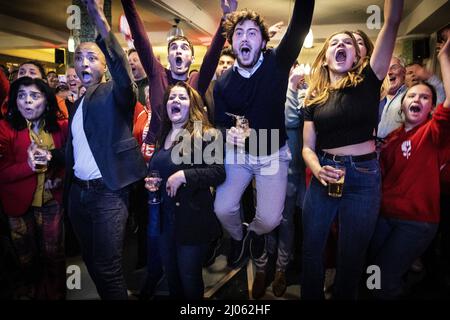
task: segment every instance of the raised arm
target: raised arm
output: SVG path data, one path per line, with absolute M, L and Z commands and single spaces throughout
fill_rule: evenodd
M 449 108 L 450 106 L 450 38 L 448 38 L 446 42 L 441 49 L 438 55 L 438 58 L 441 66 L 443 83 L 446 97 L 444 101 L 443 106 L 445 108 Z
M 121 0 L 122 5 L 133 38 L 133 43 L 137 52 L 143 67 L 149 79 L 156 73 L 156 69 L 162 69 L 164 68 L 160 63 L 155 56 L 149 39 L 145 30 L 144 24 L 137 11 L 136 7 L 135 0 Z
M 104 0 L 83 0 L 86 7 L 87 11 L 95 26 L 98 32 L 102 38 L 107 38 L 110 31 L 111 30 L 103 11 L 104 7 Z
M 193 83 L 194 88 L 196 88 L 202 97 L 205 94 L 213 77 L 219 61 L 221 52 L 226 40 L 223 34 L 224 30 L 222 24 L 227 15 L 235 11 L 238 4 L 237 0 L 220 0 L 222 11 L 222 17 L 219 26 L 205 55 L 201 66 L 198 74 L 198 78 L 197 83 Z
M 309 31 L 313 15 L 315 0 L 296 0 L 294 5 L 292 17 L 286 32 L 276 50 L 278 62 L 286 67 L 290 68 L 299 54 L 305 38 Z
M 103 0 L 84 0 L 89 15 L 94 23 L 99 35 L 95 41 L 105 56 L 106 61 L 113 80 L 113 93 L 120 106 L 133 107 L 136 99 L 135 85 L 133 81 L 132 82 L 131 71 L 126 56 L 122 48 L 113 34 L 104 14 L 103 9 Z
M 370 60 L 371 67 L 379 80 L 381 80 L 386 77 L 393 52 L 399 26 L 400 25 L 403 8 L 403 0 L 385 0 L 384 5 L 384 24 L 378 36 L 375 44 L 373 53 Z

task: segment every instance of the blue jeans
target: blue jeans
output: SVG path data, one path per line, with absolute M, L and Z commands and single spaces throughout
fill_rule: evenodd
M 306 194 L 303 210 L 303 270 L 301 292 L 302 299 L 323 299 L 324 275 L 324 251 L 331 225 L 338 214 L 339 230 L 336 277 L 333 297 L 339 299 L 356 299 L 360 280 L 365 262 L 366 252 L 376 225 L 380 204 L 381 187 L 380 182 L 380 171 L 377 159 L 359 162 L 354 162 L 350 160 L 338 163 L 323 157 L 318 156 L 322 166 L 327 165 L 344 164 L 346 168 L 346 174 L 342 198 L 335 198 L 328 196 L 328 188 L 324 186 L 314 177 Z
M 164 268 L 164 272 L 168 281 L 170 296 L 174 299 L 180 299 L 199 300 L 203 299 L 204 289 L 204 284 L 202 274 L 202 265 L 209 247 L 209 243 L 194 245 L 183 245 L 176 242 L 173 213 L 163 213 L 162 219 L 164 219 L 161 234 L 159 238 L 159 249 L 162 262 Z
M 144 285 L 141 290 L 141 295 L 147 295 L 152 298 L 159 282 L 163 276 L 163 272 L 162 263 L 160 255 L 159 244 L 159 238 L 161 230 L 160 215 L 160 204 L 148 204 L 148 212 L 147 241 L 147 272 L 146 279 Z
M 374 296 L 383 299 L 393 299 L 400 296 L 403 292 L 403 282 L 402 277 L 407 273 L 414 261 L 422 255 L 433 239 L 437 231 L 438 224 L 381 217 L 380 215 L 371 243 L 369 253 L 371 263 L 379 266 L 381 273 L 381 289 L 373 291 Z
M 128 188 L 117 191 L 109 190 L 104 184 L 86 187 L 82 187 L 74 183 L 71 187 L 69 202 L 69 217 L 72 223 L 74 231 L 81 245 L 82 256 L 90 275 L 96 286 L 98 293 L 102 299 L 127 299 L 128 295 L 122 267 L 122 258 L 125 227 L 128 215 Z

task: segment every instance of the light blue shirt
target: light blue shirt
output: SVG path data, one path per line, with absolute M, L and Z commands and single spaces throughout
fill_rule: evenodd
M 233 65 L 233 70 L 237 70 L 242 77 L 246 78 L 250 78 L 257 70 L 261 65 L 264 59 L 262 51 L 257 62 L 250 71 L 247 70 L 241 67 L 236 59 Z

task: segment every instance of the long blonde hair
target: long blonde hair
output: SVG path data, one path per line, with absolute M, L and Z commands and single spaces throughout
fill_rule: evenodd
M 315 104 L 324 104 L 329 98 L 330 92 L 333 90 L 339 90 L 348 87 L 354 87 L 363 81 L 363 76 L 361 74 L 364 68 L 365 68 L 369 61 L 368 57 L 361 59 L 358 45 L 352 33 L 348 31 L 340 31 L 342 32 L 337 32 L 328 37 L 313 64 L 311 70 L 310 85 L 305 100 L 305 106 L 309 106 Z M 331 38 L 338 34 L 345 34 L 351 37 L 356 52 L 356 56 L 358 60 L 352 68 L 347 72 L 345 76 L 332 85 L 330 80 L 328 66 L 325 65 L 326 59 L 326 54 Z

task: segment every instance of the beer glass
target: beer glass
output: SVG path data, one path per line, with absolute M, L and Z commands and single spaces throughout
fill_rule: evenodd
M 328 183 L 328 194 L 329 196 L 337 198 L 342 197 L 343 189 L 345 178 L 346 169 L 345 166 L 341 165 L 334 165 L 333 167 L 336 169 L 341 171 L 340 176 L 335 183 L 329 182 Z
M 43 173 L 47 171 L 48 167 L 48 152 L 47 147 L 41 144 L 35 144 L 33 151 L 33 154 L 35 166 L 35 171 L 38 173 Z

